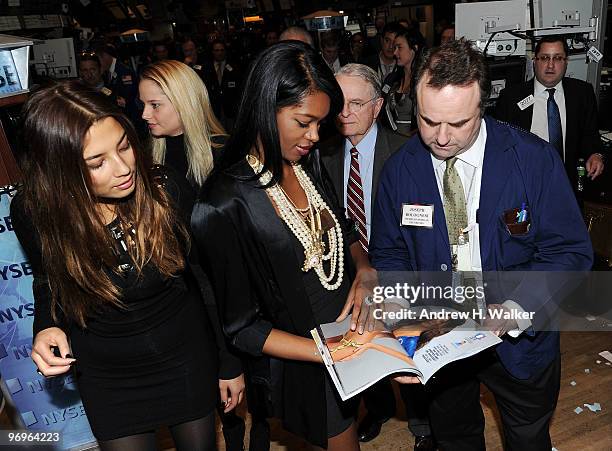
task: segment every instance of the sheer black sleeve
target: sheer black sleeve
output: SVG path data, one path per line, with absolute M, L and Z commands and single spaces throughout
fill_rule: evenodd
M 35 307 L 33 326 L 33 334 L 35 337 L 38 332 L 51 327 L 60 327 L 65 328 L 65 322 L 58 308 L 58 323 L 53 321 L 51 310 L 51 292 L 47 275 L 43 269 L 42 258 L 42 247 L 39 236 L 29 216 L 25 211 L 23 205 L 23 201 L 20 194 L 17 194 L 11 204 L 11 219 L 14 230 L 17 237 L 31 266 L 33 274 L 33 283 L 32 287 Z

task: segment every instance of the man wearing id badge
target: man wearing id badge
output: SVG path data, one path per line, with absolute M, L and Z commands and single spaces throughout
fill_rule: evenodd
M 551 450 L 549 426 L 558 398 L 560 378 L 559 333 L 547 328 L 548 316 L 539 313 L 548 311 L 563 291 L 548 278 L 562 271 L 588 271 L 592 263 L 592 248 L 575 198 L 557 150 L 544 140 L 483 115 L 490 88 L 484 57 L 464 39 L 447 43 L 426 53 L 416 72 L 417 117 L 419 136 L 411 139 L 390 158 L 382 171 L 373 215 L 369 257 L 378 272 L 453 272 L 453 278 L 468 271 L 476 276 L 475 281 L 458 280 L 464 286 L 479 282 L 478 275 L 487 272 L 526 275 L 525 281 L 511 290 L 507 299 L 490 290 L 485 290 L 486 314 L 481 327 L 491 330 L 504 340 L 495 348 L 446 366 L 425 386 L 429 397 L 430 420 L 434 436 L 441 450 L 485 450 L 484 417 L 479 403 L 480 383 L 484 383 L 495 396 L 504 430 L 504 450 Z M 399 377 L 398 382 L 413 383 L 413 377 Z
M 569 49 L 564 36 L 546 36 L 541 39 L 536 46 L 533 60 L 535 77 L 529 81 L 516 85 L 509 86 L 502 90 L 496 105 L 494 115 L 497 119 L 517 125 L 535 134 L 555 146 L 565 164 L 566 170 L 572 186 L 576 187 L 578 158 L 586 160 L 587 175 L 593 180 L 604 171 L 604 157 L 598 127 L 597 100 L 592 86 L 588 83 L 578 79 L 565 76 L 567 71 Z

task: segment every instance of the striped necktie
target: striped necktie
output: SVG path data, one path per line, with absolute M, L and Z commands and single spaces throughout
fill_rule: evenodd
M 366 219 L 363 195 L 363 191 L 358 158 L 358 151 L 354 146 L 351 150 L 351 159 L 348 183 L 347 184 L 347 211 L 348 217 L 354 221 L 356 229 L 359 235 L 359 241 L 365 251 L 368 252 L 368 243 L 366 227 Z

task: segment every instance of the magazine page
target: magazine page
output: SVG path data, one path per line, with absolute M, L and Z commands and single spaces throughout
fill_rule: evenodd
M 414 355 L 414 362 L 422 374 L 421 382 L 425 384 L 432 376 L 437 371 L 444 366 L 454 361 L 469 357 L 497 344 L 503 341 L 492 332 L 487 330 L 477 330 L 477 324 L 470 320 L 471 324 L 468 322 L 442 335 L 437 336 L 416 351 Z
M 383 331 L 373 331 L 362 335 L 350 331 L 350 318 L 340 323 L 330 323 L 322 325 L 310 332 L 317 344 L 329 373 L 342 399 L 345 400 L 359 393 L 388 375 L 399 372 L 409 372 L 421 376 L 413 361 L 391 332 Z

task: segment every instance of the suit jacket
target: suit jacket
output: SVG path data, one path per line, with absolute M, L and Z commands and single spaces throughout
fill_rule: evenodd
M 347 182 L 344 179 L 345 149 L 345 137 L 337 133 L 333 138 L 322 144 L 321 149 L 321 157 L 326 169 L 332 181 L 340 206 L 345 207 L 345 199 L 343 199 L 344 188 Z M 388 130 L 379 124 L 375 143 L 372 182 L 372 205 L 373 207 L 377 191 L 379 178 L 384 164 L 387 159 L 406 142 L 407 138 Z
M 597 101 L 592 87 L 589 83 L 573 78 L 563 77 L 562 82 L 565 97 L 566 119 L 565 154 L 565 165 L 572 187 L 575 187 L 577 178 L 576 169 L 578 159 L 583 157 L 586 161 L 591 154 L 603 152 L 598 130 L 598 124 Z M 534 78 L 522 84 L 507 87 L 501 93 L 496 105 L 494 116 L 499 120 L 517 125 L 527 131 L 531 129 L 533 110 L 533 104 L 521 111 L 517 103 L 534 92 Z
M 569 287 L 564 285 L 568 274 L 561 271 L 587 271 L 592 265 L 592 249 L 584 223 L 557 151 L 549 144 L 537 137 L 490 118 L 486 118 L 487 136 L 482 174 L 481 194 L 477 218 L 479 226 L 482 271 L 527 271 L 518 274 L 524 279 L 503 297 L 496 298 L 494 293 L 487 293 L 487 303 L 501 303 L 509 299 L 515 301 L 527 312 L 536 312 L 534 328 L 540 328 L 555 310 L 556 303 Z M 416 135 L 386 162 L 382 172 L 373 218 L 370 257 L 375 268 L 380 271 L 447 271 L 452 267 L 449 243 L 442 201 L 440 197 L 429 150 Z M 525 379 L 545 368 L 559 352 L 559 337 L 557 332 L 522 333 L 517 339 L 506 336 L 496 350 L 503 365 L 515 377 Z M 401 205 L 405 204 L 434 204 L 434 228 L 401 226 Z M 504 221 L 504 212 L 528 204 L 531 224 L 526 234 L 511 235 Z
M 138 98 L 138 87 L 139 81 L 138 77 L 132 69 L 117 59 L 113 73 L 107 72 L 104 73 L 104 86 L 112 91 L 115 101 L 118 96 L 125 99 L 125 107 L 123 109 L 139 132 L 139 136 L 148 136 L 148 129 L 141 116 L 142 112 Z
M 118 95 L 126 99 L 127 104 L 131 102 L 138 96 L 138 78 L 132 69 L 117 59 L 113 73 L 105 72 L 104 77 L 105 86 L 110 89 Z
M 219 83 L 215 69 L 215 65 L 214 61 L 210 60 L 203 64 L 204 81 L 209 92 L 210 99 L 215 115 L 219 118 L 223 117 L 234 118 L 236 115 L 241 93 L 242 75 L 240 71 L 233 63 L 226 61 L 222 76 L 221 83 Z
M 204 185 L 193 211 L 191 223 L 197 248 L 212 282 L 225 334 L 239 350 L 259 357 L 272 327 L 309 338 L 310 330 L 317 325 L 304 284 L 300 260 L 294 249 L 291 233 L 275 211 L 266 193 L 252 177 L 253 173 L 247 162 L 243 159 L 226 170 L 214 172 Z M 325 389 L 326 370 L 323 365 L 291 360 L 274 360 L 282 369 L 278 375 L 281 384 L 263 398 L 268 399 L 282 390 L 281 399 L 277 399 L 274 406 L 275 414 L 281 416 L 285 427 L 319 446 L 327 444 Z M 306 167 L 321 195 L 330 207 L 334 208 L 335 202 L 328 194 L 332 188 L 314 150 Z M 259 373 L 255 376 L 261 385 L 272 386 L 271 374 Z M 344 249 L 345 263 L 350 265 L 349 238 L 345 232 Z M 347 228 L 342 215 L 336 214 L 346 232 Z M 344 302 L 343 298 L 339 303 L 338 315 Z
M 380 71 L 381 70 L 380 63 L 379 51 L 362 58 L 362 60 L 360 63 L 368 66 L 381 76 L 381 78 L 385 78 L 386 77 L 382 75 Z M 389 75 L 388 73 L 387 76 Z

